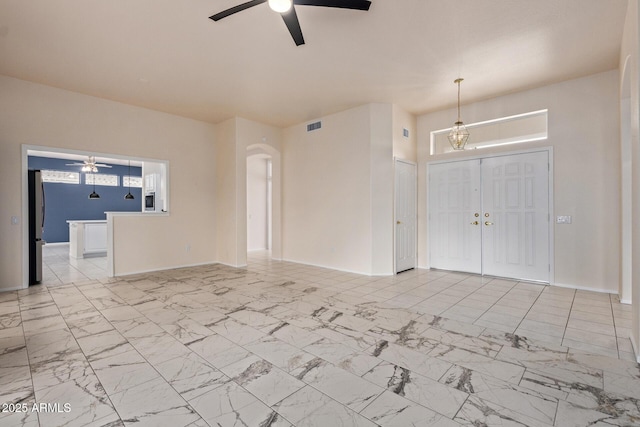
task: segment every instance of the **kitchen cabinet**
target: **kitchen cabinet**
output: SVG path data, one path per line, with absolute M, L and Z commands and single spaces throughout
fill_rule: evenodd
M 67 222 L 69 225 L 69 253 L 71 258 L 82 258 L 96 256 L 106 256 L 107 250 L 107 221 L 99 220 L 76 220 Z

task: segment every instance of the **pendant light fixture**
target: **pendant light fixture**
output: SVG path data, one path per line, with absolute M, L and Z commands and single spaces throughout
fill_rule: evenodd
M 464 150 L 466 144 L 469 137 L 469 133 L 466 128 L 461 119 L 460 114 L 460 83 L 465 79 L 459 78 L 453 81 L 458 85 L 458 90 L 457 107 L 458 117 L 448 136 L 449 141 L 454 150 Z
M 134 196 L 132 195 L 130 191 L 131 189 L 131 163 L 129 159 L 128 164 L 128 168 L 129 188 L 128 192 L 124 197 L 125 200 L 134 200 Z
M 95 199 L 99 199 L 100 197 L 98 193 L 96 193 L 95 188 L 95 175 L 90 175 L 93 176 L 93 189 L 92 193 L 88 196 L 88 198 L 93 200 Z

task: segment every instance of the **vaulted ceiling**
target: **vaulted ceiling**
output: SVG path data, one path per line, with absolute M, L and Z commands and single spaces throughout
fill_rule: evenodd
M 280 16 L 264 3 L 214 23 L 207 17 L 246 0 L 1 0 L 0 5 L 0 74 L 214 123 L 236 115 L 284 127 L 369 102 L 395 103 L 415 115 L 456 105 L 455 77 L 463 77 L 462 102 L 469 102 L 617 68 L 627 0 L 373 0 L 369 12 L 298 5 L 297 12 L 306 44 L 296 47 Z

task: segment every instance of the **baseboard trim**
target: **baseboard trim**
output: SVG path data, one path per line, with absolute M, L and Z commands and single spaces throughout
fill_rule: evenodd
M 111 277 L 123 277 L 133 275 L 157 272 L 176 269 L 194 267 L 217 264 L 223 264 L 218 262 L 212 261 L 208 261 L 210 262 L 206 262 L 190 264 L 164 267 L 156 269 L 140 270 L 131 272 L 127 272 L 119 274 L 115 274 Z
M 20 290 L 26 289 L 29 287 L 14 287 L 10 288 L 0 288 L 0 293 L 5 292 L 19 291 Z
M 590 291 L 600 293 L 614 294 L 618 295 L 618 291 L 599 288 L 593 288 L 575 285 L 558 283 L 556 282 L 557 283 L 552 283 L 551 286 L 553 286 L 571 289 Z
M 282 261 L 287 262 L 303 265 L 322 268 L 349 273 L 373 277 L 371 274 L 363 272 L 343 269 L 325 265 L 305 262 L 289 259 L 283 258 Z M 375 276 L 378 277 L 385 277 L 383 276 Z
M 634 339 L 634 338 L 633 334 L 630 334 L 630 338 L 636 359 L 637 363 L 640 363 L 640 352 L 638 347 Z
M 248 266 L 247 264 L 239 265 L 235 265 L 222 262 L 218 261 L 214 263 L 224 265 L 226 266 L 236 268 L 244 268 Z

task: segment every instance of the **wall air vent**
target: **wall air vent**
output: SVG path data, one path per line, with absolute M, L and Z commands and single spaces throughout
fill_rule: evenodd
M 320 129 L 321 127 L 321 121 L 318 121 L 307 125 L 307 132 L 309 132 Z
M 405 128 L 403 128 L 403 137 L 408 138 L 409 136 L 409 130 Z

